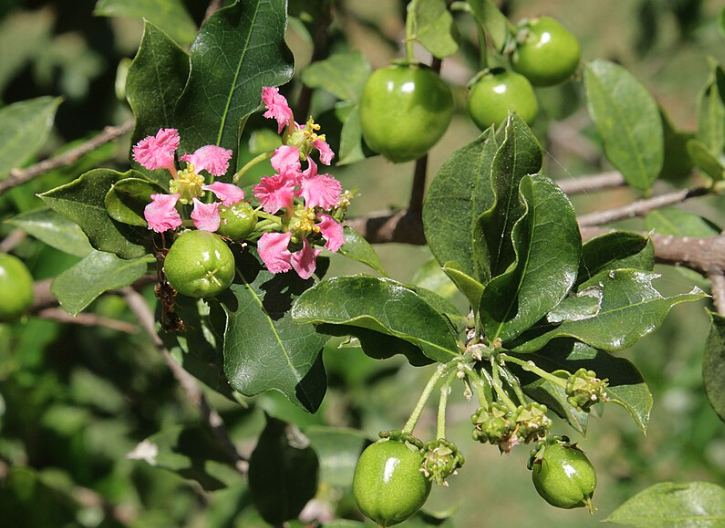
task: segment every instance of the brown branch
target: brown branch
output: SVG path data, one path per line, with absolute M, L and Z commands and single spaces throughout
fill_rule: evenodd
M 623 187 L 626 183 L 621 173 L 614 171 L 588 176 L 583 176 L 575 178 L 557 180 L 556 182 L 563 191 L 569 195 L 579 194 L 598 191 L 607 189 Z
M 57 308 L 46 308 L 38 311 L 35 315 L 42 318 L 68 324 L 74 324 L 82 326 L 102 326 L 117 331 L 129 334 L 134 334 L 138 332 L 138 328 L 134 325 L 126 322 L 99 316 L 91 313 L 83 313 L 73 316 L 62 310 Z
M 413 245 L 424 245 L 426 242 L 423 230 L 422 218 L 420 214 L 410 213 L 406 210 L 398 211 L 385 211 L 372 214 L 368 216 L 349 219 L 346 223 L 362 235 L 369 243 L 405 243 Z
M 722 269 L 718 270 L 715 270 L 707 275 L 711 283 L 711 292 L 714 305 L 718 314 L 725 316 L 725 276 Z
M 110 142 L 127 133 L 133 129 L 134 123 L 132 119 L 116 127 L 107 127 L 97 136 L 77 147 L 55 157 L 43 161 L 24 169 L 15 168 L 11 170 L 8 178 L 0 183 L 0 196 L 12 188 L 27 182 L 40 175 L 60 167 L 70 165 L 86 154 L 105 144 Z
M 26 233 L 22 230 L 16 229 L 9 233 L 7 237 L 0 242 L 0 252 L 8 253 L 19 243 L 26 237 Z
M 207 8 L 202 25 L 218 10 L 220 9 L 222 4 L 222 0 L 211 0 Z

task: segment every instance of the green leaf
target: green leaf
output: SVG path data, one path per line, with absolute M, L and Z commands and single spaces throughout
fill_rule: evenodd
M 613 512 L 605 521 L 611 523 L 644 528 L 690 528 L 694 527 L 711 528 L 719 528 L 725 525 L 725 489 L 713 484 L 705 482 L 679 483 L 665 482 L 656 484 L 635 495 Z
M 597 287 L 601 290 L 602 302 L 600 311 L 596 316 L 576 321 L 567 321 L 557 326 L 545 325 L 531 330 L 509 346 L 514 352 L 532 352 L 540 349 L 552 339 L 562 337 L 572 337 L 599 349 L 611 351 L 622 350 L 629 347 L 643 337 L 653 332 L 661 325 L 669 311 L 676 304 L 704 299 L 706 295 L 697 287 L 689 293 L 676 295 L 671 297 L 663 297 L 652 285 L 652 280 L 660 276 L 646 271 L 627 269 L 617 269 L 600 276 L 600 281 Z
M 342 101 L 348 101 L 355 104 L 359 102 L 364 85 L 371 72 L 370 64 L 362 53 L 356 50 L 351 52 L 335 54 L 322 61 L 313 62 L 303 70 L 301 77 L 302 82 L 310 88 L 320 88 L 329 92 Z
M 501 339 L 505 344 L 532 326 L 562 301 L 574 284 L 578 267 L 581 248 L 581 238 L 574 209 L 567 197 L 555 183 L 545 176 L 524 176 L 519 189 L 521 199 L 525 206 L 525 213 L 516 224 L 512 233 L 517 260 L 505 273 L 494 278 L 484 287 L 478 315 L 488 340 Z
M 312 426 L 305 429 L 305 434 L 309 439 L 312 447 L 316 452 L 320 462 L 320 484 L 342 488 L 351 488 L 355 469 L 359 456 L 370 440 L 361 432 L 357 430 L 324 426 Z
M 0 181 L 7 177 L 11 169 L 19 167 L 30 158 L 35 155 L 44 144 L 52 127 L 56 111 L 61 101 L 61 98 L 41 97 L 31 100 L 18 102 L 0 109 Z
M 458 357 L 456 336 L 446 319 L 412 290 L 393 280 L 364 276 L 338 277 L 321 282 L 300 296 L 292 310 L 293 319 L 298 323 L 329 324 L 339 324 L 363 328 L 402 339 L 420 348 L 427 357 L 435 361 L 446 362 Z
M 105 196 L 115 183 L 125 178 L 142 177 L 140 173 L 132 171 L 122 174 L 109 169 L 96 169 L 86 173 L 76 180 L 40 195 L 46 204 L 80 226 L 95 249 L 115 254 L 121 258 L 130 259 L 144 256 L 150 252 L 147 248 L 151 240 L 148 230 L 122 224 L 112 219 L 108 214 L 105 207 Z
M 126 83 L 126 96 L 135 118 L 135 126 L 131 139 L 132 146 L 149 135 L 155 136 L 160 128 L 174 128 L 174 109 L 189 76 L 189 56 L 161 30 L 146 20 L 142 40 L 138 51 L 128 71 Z M 132 160 L 134 168 L 153 176 L 158 181 L 169 181 L 169 173 L 164 169 L 150 171 L 141 167 L 138 163 Z
M 526 203 L 519 198 L 519 186 L 524 176 L 539 173 L 542 163 L 542 152 L 538 142 L 528 126 L 517 115 L 511 115 L 507 121 L 505 129 L 505 139 L 496 153 L 491 170 L 494 199 L 493 206 L 480 216 L 474 230 L 474 252 L 478 257 L 477 266 L 484 284 L 491 278 L 503 273 L 515 259 L 512 235 L 515 224 L 526 210 Z
M 507 43 L 514 35 L 514 31 L 508 19 L 491 0 L 467 0 L 477 21 L 482 25 L 489 35 L 495 47 L 499 52 L 503 51 Z
M 0 496 L 0 514 L 7 525 L 21 527 L 69 525 L 76 523 L 81 507 L 69 494 L 56 487 L 45 482 L 44 473 L 22 464 L 11 464 L 3 480 L 3 492 Z
M 663 128 L 664 142 L 664 155 L 663 164 L 659 178 L 674 182 L 682 182 L 689 176 L 694 166 L 687 149 L 687 143 L 696 136 L 693 132 L 678 130 L 664 110 L 660 107 L 660 114 Z
M 430 290 L 447 299 L 451 299 L 457 294 L 458 290 L 457 286 L 448 276 L 438 264 L 436 260 L 431 258 L 418 268 L 411 281 L 413 285 Z
M 370 358 L 379 360 L 388 359 L 399 354 L 404 356 L 412 366 L 425 366 L 431 364 L 432 360 L 424 355 L 420 348 L 405 340 L 373 330 L 345 324 L 321 324 L 317 326 L 318 332 L 328 335 L 338 337 L 350 336 L 351 338 L 344 348 L 352 347 L 356 345 Z
M 209 18 L 200 31 L 190 50 L 191 70 L 189 80 L 176 108 L 175 122 L 181 136 L 181 151 L 192 152 L 202 146 L 211 144 L 237 151 L 244 119 L 260 106 L 262 88 L 278 86 L 287 82 L 293 76 L 293 63 L 292 56 L 284 41 L 286 24 L 286 0 L 247 0 L 219 10 Z
M 151 201 L 151 195 L 159 193 L 164 194 L 165 190 L 157 184 L 146 179 L 130 177 L 116 182 L 106 195 L 104 202 L 108 213 L 111 218 L 119 222 L 136 226 L 147 227 L 147 222 L 144 215 L 144 209 Z
M 346 104 L 340 104 L 336 106 L 336 113 L 344 116 L 340 138 L 339 159 L 336 165 L 340 166 L 354 163 L 364 160 L 366 157 L 363 145 L 361 128 L 359 106 L 350 107 Z
M 560 323 L 566 321 L 573 321 L 586 319 L 597 315 L 601 308 L 601 290 L 597 288 L 587 288 L 575 295 L 571 295 L 562 300 L 560 303 L 547 314 L 546 318 L 549 323 Z
M 315 412 L 322 401 L 326 390 L 326 378 L 320 352 L 328 338 L 316 332 L 314 326 L 295 324 L 289 311 L 295 299 L 313 284 L 312 280 L 303 281 L 294 273 L 274 275 L 267 271 L 253 254 L 248 252 L 241 255 L 237 263 L 241 274 L 242 284 L 233 284 L 229 291 L 219 297 L 227 316 L 227 323 L 224 335 L 224 370 L 231 387 L 249 397 L 270 390 L 276 390 L 282 393 L 293 403 L 310 412 Z
M 663 133 L 661 120 L 657 104 L 643 85 L 632 75 L 619 65 L 599 59 L 586 65 L 584 75 L 588 109 L 595 123 L 602 140 L 607 158 L 622 174 L 629 185 L 645 192 L 649 190 L 659 174 L 663 164 Z
M 52 282 L 51 291 L 58 300 L 65 311 L 74 316 L 83 310 L 100 295 L 109 290 L 125 287 L 131 284 L 146 273 L 149 260 L 145 258 L 126 260 L 120 259 L 113 254 L 99 251 L 94 251 L 79 262 L 56 277 Z
M 93 14 L 101 16 L 112 16 L 142 18 L 153 24 L 165 32 L 179 44 L 190 44 L 196 35 L 197 29 L 196 25 L 186 9 L 182 0 L 98 0 Z
M 8 220 L 7 223 L 21 229 L 32 236 L 52 247 L 66 253 L 83 258 L 93 250 L 86 236 L 77 224 L 49 208 L 40 208 L 16 216 Z
M 443 266 L 443 270 L 447 276 L 451 279 L 461 293 L 462 292 L 469 302 L 469 304 L 477 310 L 480 304 L 481 297 L 485 288 L 481 283 L 470 277 L 460 270 L 455 262 L 450 262 Z
M 701 90 L 698 96 L 698 125 L 696 138 L 715 156 L 721 156 L 725 147 L 725 72 L 714 58 L 709 58 L 710 73 L 705 85 Z
M 339 250 L 340 254 L 346 257 L 366 265 L 384 276 L 387 276 L 383 268 L 379 257 L 372 246 L 355 230 L 345 225 L 344 230 L 344 243 Z
M 456 306 L 452 302 L 435 292 L 419 286 L 411 286 L 412 289 L 430 306 L 438 313 L 446 318 L 450 324 L 453 331 L 457 334 L 463 332 L 466 324 L 466 317 L 462 315 Z
M 708 312 L 711 320 L 710 330 L 708 336 L 705 346 L 705 350 L 703 362 L 703 379 L 706 395 L 712 407 L 723 422 L 725 421 L 725 317 L 712 312 Z
M 480 215 L 492 206 L 494 198 L 491 186 L 491 169 L 497 149 L 494 130 L 489 128 L 476 140 L 452 154 L 440 168 L 427 193 L 423 210 L 423 220 L 426 239 L 434 256 L 441 266 L 455 262 L 459 270 L 471 277 L 481 280 L 474 266 L 473 248 L 474 244 L 474 228 Z
M 725 8 L 723 8 L 720 12 L 720 13 L 718 17 L 718 24 L 720 32 L 722 37 L 725 38 Z
M 654 267 L 654 247 L 650 238 L 633 232 L 623 231 L 615 231 L 592 238 L 582 246 L 581 260 L 578 273 L 577 284 L 580 288 L 585 288 L 597 280 L 597 276 L 612 269 L 630 268 L 651 271 Z
M 712 152 L 705 144 L 695 139 L 693 139 L 687 142 L 687 153 L 692 160 L 694 164 L 716 182 L 722 181 L 725 177 L 725 166 Z
M 407 8 L 408 23 L 412 25 L 412 37 L 436 57 L 441 59 L 457 52 L 458 48 L 456 27 L 452 16 L 445 0 L 413 0 Z
M 297 518 L 307 502 L 316 495 L 318 486 L 319 461 L 314 449 L 310 445 L 310 441 L 296 427 L 271 417 L 267 416 L 267 423 L 249 460 L 249 484 L 253 501 L 263 518 L 272 525 L 280 525 L 288 520 Z

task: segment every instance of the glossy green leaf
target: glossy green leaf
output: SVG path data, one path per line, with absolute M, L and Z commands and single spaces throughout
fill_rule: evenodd
M 312 426 L 305 429 L 305 434 L 309 439 L 312 447 L 316 452 L 320 462 L 320 482 L 324 485 L 346 488 L 351 488 L 355 469 L 359 456 L 370 440 L 361 432 L 357 430 L 324 426 Z
M 151 201 L 151 195 L 166 192 L 161 186 L 149 180 L 138 178 L 128 178 L 116 182 L 106 196 L 104 202 L 108 213 L 111 218 L 119 222 L 131 225 L 144 227 L 148 225 L 144 215 L 144 209 Z
M 105 207 L 105 196 L 115 183 L 125 178 L 143 176 L 133 170 L 123 174 L 109 169 L 95 169 L 84 174 L 76 180 L 40 195 L 46 204 L 80 226 L 95 249 L 115 254 L 121 258 L 130 259 L 143 256 L 150 252 L 147 248 L 151 241 L 151 237 L 147 229 L 125 225 L 113 220 L 108 214 Z
M 339 250 L 339 254 L 368 266 L 382 275 L 387 276 L 383 268 L 379 257 L 372 246 L 355 230 L 345 225 L 344 230 L 344 243 Z
M 443 58 L 453 54 L 458 50 L 457 33 L 453 18 L 445 0 L 414 0 L 408 4 L 407 11 L 408 22 L 412 27 L 412 37 L 437 58 Z
M 693 162 L 688 154 L 687 143 L 696 136 L 694 133 L 689 131 L 683 131 L 676 128 L 669 117 L 661 107 L 660 114 L 663 128 L 664 144 L 664 156 L 663 163 L 659 178 L 674 182 L 684 182 L 691 172 L 694 167 Z
M 165 32 L 179 44 L 190 44 L 195 37 L 197 29 L 196 25 L 184 6 L 183 0 L 98 0 L 94 11 L 94 15 L 142 18 L 153 24 Z
M 718 156 L 722 154 L 725 147 L 725 72 L 715 59 L 709 58 L 710 72 L 708 79 L 698 95 L 698 118 L 697 139 L 714 155 Z
M 295 324 L 291 317 L 290 308 L 299 295 L 313 284 L 312 280 L 303 281 L 294 273 L 275 275 L 267 271 L 252 253 L 248 252 L 241 255 L 236 266 L 241 273 L 241 283 L 232 285 L 229 291 L 219 297 L 227 316 L 227 323 L 224 335 L 224 370 L 230 386 L 248 397 L 270 390 L 280 391 L 293 403 L 310 412 L 315 412 L 322 401 L 326 390 L 326 378 L 320 352 L 328 338 L 317 333 L 312 325 Z
M 491 169 L 497 149 L 493 129 L 489 129 L 473 142 L 452 154 L 440 168 L 427 193 L 423 210 L 423 220 L 426 239 L 434 256 L 441 266 L 454 262 L 460 271 L 480 281 L 480 276 L 474 265 L 474 228 L 480 215 L 491 207 L 494 198 L 491 186 Z
M 525 176 L 520 185 L 520 197 L 525 206 L 525 213 L 516 224 L 512 232 L 517 261 L 504 273 L 494 278 L 485 285 L 479 309 L 479 315 L 482 326 L 489 340 L 501 339 L 505 344 L 532 326 L 562 301 L 574 284 L 578 267 L 581 248 L 581 239 L 574 209 L 569 200 L 555 183 L 543 175 Z
M 467 317 L 461 313 L 455 305 L 449 300 L 435 292 L 422 287 L 414 286 L 410 287 L 430 306 L 438 313 L 443 316 L 450 324 L 452 330 L 457 334 L 463 332 L 466 324 Z
M 708 311 L 711 321 L 710 329 L 705 346 L 705 350 L 703 362 L 703 379 L 706 395 L 712 407 L 723 422 L 725 422 L 725 317 Z
M 119 258 L 113 254 L 99 251 L 94 251 L 88 255 L 75 265 L 58 275 L 52 282 L 51 291 L 58 300 L 65 311 L 74 316 L 82 311 L 101 294 L 109 290 L 125 287 L 131 284 L 146 273 L 149 260 L 144 258 L 125 260 Z
M 481 283 L 465 274 L 463 271 L 459 270 L 455 261 L 447 264 L 442 268 L 446 275 L 451 279 L 461 293 L 462 292 L 473 308 L 477 311 L 480 304 L 481 294 L 482 296 L 484 288 Z
M 420 348 L 428 358 L 441 362 L 447 362 L 458 356 L 456 336 L 446 319 L 412 290 L 393 280 L 365 276 L 339 277 L 324 281 L 302 294 L 295 304 L 291 314 L 298 323 L 329 324 L 339 324 L 363 328 L 402 339 Z
M 355 103 L 359 102 L 364 85 L 371 72 L 370 64 L 362 53 L 356 50 L 351 52 L 335 54 L 322 61 L 313 62 L 303 70 L 301 77 L 302 82 L 310 88 L 321 88 L 331 93 L 340 100 Z
M 417 269 L 411 281 L 413 285 L 430 290 L 447 299 L 451 299 L 457 294 L 458 290 L 456 285 L 441 268 L 435 259 L 431 258 Z
M 125 90 L 129 104 L 134 114 L 135 124 L 131 139 L 132 146 L 149 135 L 155 136 L 160 128 L 174 128 L 174 109 L 189 76 L 189 57 L 181 48 L 162 31 L 146 20 L 144 27 L 144 32 L 139 49 L 128 71 Z M 148 171 L 135 162 L 134 167 L 153 176 L 157 181 L 169 181 L 169 172 L 162 168 L 155 171 Z
M 75 223 L 51 209 L 47 208 L 42 208 L 23 213 L 10 219 L 7 223 L 21 229 L 32 236 L 54 248 L 69 254 L 80 257 L 84 257 L 93 251 L 88 239 L 79 226 Z
M 285 0 L 251 0 L 239 2 L 219 10 L 209 18 L 201 29 L 190 50 L 191 70 L 189 80 L 176 108 L 175 122 L 181 136 L 181 151 L 192 152 L 202 146 L 212 144 L 237 151 L 241 129 L 245 118 L 260 106 L 262 88 L 278 86 L 289 81 L 293 73 L 293 59 L 284 41 L 287 18 Z
M 650 238 L 633 232 L 623 231 L 613 231 L 593 238 L 585 243 L 582 247 L 581 259 L 577 279 L 577 283 L 580 287 L 585 288 L 590 285 L 590 281 L 595 280 L 598 275 L 612 269 L 630 268 L 651 271 L 654 267 L 654 247 Z
M 611 523 L 642 528 L 720 528 L 725 525 L 725 489 L 713 484 L 704 482 L 678 483 L 665 482 L 649 487 L 631 498 L 614 511 L 605 521 Z
M 344 118 L 340 138 L 339 158 L 336 164 L 338 166 L 355 163 L 364 160 L 366 157 L 363 145 L 359 107 L 344 108 L 345 105 L 341 104 L 336 107 L 338 115 L 344 114 Z
M 607 158 L 622 174 L 629 185 L 643 191 L 648 191 L 658 176 L 663 164 L 663 131 L 657 104 L 647 90 L 635 77 L 619 65 L 599 59 L 586 65 L 584 77 L 588 108 L 602 140 Z
M 475 17 L 479 24 L 481 24 L 489 35 L 495 47 L 498 51 L 503 51 L 510 39 L 514 37 L 513 28 L 507 17 L 501 12 L 493 1 L 489 0 L 467 0 Z
M 61 101 L 61 98 L 41 97 L 32 100 L 17 102 L 0 109 L 0 180 L 5 180 L 11 169 L 19 167 L 38 152 L 45 142 L 52 127 L 56 111 Z
M 478 256 L 477 264 L 484 284 L 490 279 L 503 273 L 515 261 L 514 246 L 515 242 L 512 238 L 513 227 L 526 210 L 526 204 L 519 196 L 519 187 L 524 176 L 538 173 L 542 165 L 542 151 L 537 140 L 524 121 L 515 115 L 511 115 L 506 123 L 505 132 L 505 139 L 497 151 L 491 168 L 494 203 L 490 209 L 481 214 L 474 229 L 474 255 Z
M 660 275 L 645 271 L 628 269 L 619 269 L 600 276 L 599 286 L 602 296 L 601 309 L 596 316 L 576 321 L 567 321 L 557 326 L 546 325 L 533 329 L 511 344 L 511 349 L 517 352 L 532 352 L 540 349 L 552 339 L 562 337 L 572 337 L 599 349 L 611 351 L 622 350 L 629 347 L 643 337 L 655 331 L 662 324 L 671 307 L 684 302 L 696 301 L 707 297 L 698 287 L 689 293 L 676 295 L 671 297 L 664 297 L 653 287 L 652 281 Z
M 249 484 L 253 501 L 263 518 L 272 525 L 279 525 L 297 517 L 304 507 L 317 493 L 320 464 L 314 449 L 310 445 L 310 440 L 294 426 L 268 416 L 267 423 L 249 460 Z
M 546 318 L 549 323 L 560 323 L 566 321 L 574 321 L 586 319 L 596 316 L 599 312 L 601 308 L 601 299 L 602 293 L 599 288 L 587 288 L 575 295 L 568 296 L 547 314 Z
M 687 142 L 687 153 L 695 165 L 716 182 L 722 181 L 725 177 L 725 166 L 721 160 L 717 158 L 705 144 L 695 139 L 693 139 Z

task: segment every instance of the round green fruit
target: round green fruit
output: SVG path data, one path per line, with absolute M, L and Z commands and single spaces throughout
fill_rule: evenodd
M 25 313 L 31 305 L 33 301 L 34 292 L 33 287 L 33 278 L 24 263 L 19 259 L 11 255 L 4 253 L 0 253 L 0 321 L 11 321 L 17 319 Z
M 556 85 L 565 81 L 573 75 L 581 61 L 581 50 L 577 38 L 554 19 L 549 17 L 540 17 L 524 23 L 521 27 L 522 40 L 517 46 L 512 56 L 512 66 L 514 70 L 522 74 L 535 86 L 543 87 Z
M 219 209 L 220 221 L 220 225 L 216 233 L 236 241 L 242 241 L 254 231 L 257 221 L 257 216 L 252 206 L 246 202 L 240 202 L 228 207 L 222 205 Z
M 480 130 L 484 130 L 492 125 L 498 126 L 505 120 L 510 112 L 518 114 L 527 124 L 531 124 L 538 114 L 538 102 L 532 86 L 524 76 L 499 68 L 484 72 L 475 82 L 469 91 L 468 110 L 471 117 Z
M 363 137 L 370 148 L 396 163 L 409 161 L 422 157 L 440 139 L 447 129 L 452 119 L 454 107 L 453 99 L 450 89 L 437 73 L 426 66 L 421 64 L 400 63 L 376 70 L 368 79 L 363 90 L 360 107 L 360 120 Z
M 392 440 L 381 440 L 371 445 L 363 451 L 356 466 L 353 482 L 353 493 L 359 508 L 364 515 L 376 522 L 383 528 L 395 525 L 407 519 L 421 508 L 426 501 L 431 489 L 431 483 L 421 471 L 423 458 L 419 450 L 403 442 Z
M 199 298 L 206 298 L 215 296 L 228 288 L 233 281 L 235 274 L 235 261 L 234 256 L 226 243 L 218 236 L 210 232 L 199 230 L 192 230 L 184 233 L 174 242 L 165 258 L 164 271 L 167 279 L 170 284 L 177 292 L 190 297 Z
M 581 507 L 587 507 L 591 511 L 593 507 L 591 502 L 597 481 L 596 474 L 593 466 L 582 450 L 572 445 L 556 442 L 545 447 L 534 461 L 532 478 L 536 489 L 540 496 L 553 506 L 566 509 Z

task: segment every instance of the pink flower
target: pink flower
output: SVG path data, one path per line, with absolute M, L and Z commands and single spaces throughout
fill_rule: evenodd
M 294 118 L 293 113 L 289 106 L 285 97 L 279 94 L 279 89 L 275 87 L 264 87 L 262 90 L 262 100 L 267 109 L 262 117 L 275 119 L 278 123 L 278 133 L 281 133 L 284 128 L 294 123 Z
M 322 220 L 317 224 L 323 237 L 326 239 L 325 248 L 333 252 L 337 252 L 344 243 L 344 230 L 342 225 L 333 218 L 331 216 L 322 214 L 317 216 Z
M 187 154 L 179 158 L 183 161 L 193 164 L 196 172 L 203 170 L 215 176 L 221 176 L 225 174 L 229 167 L 229 161 L 232 155 L 232 151 L 227 149 L 212 145 L 207 145 L 199 148 L 192 154 Z
M 202 186 L 202 189 L 210 191 L 215 194 L 217 198 L 221 201 L 223 205 L 228 207 L 237 203 L 244 199 L 244 191 L 236 185 L 219 182 L 212 183 L 214 184 Z
M 294 183 L 282 175 L 278 174 L 271 177 L 268 176 L 261 179 L 260 183 L 254 186 L 254 195 L 259 201 L 265 211 L 269 213 L 274 214 L 283 208 L 291 209 L 294 205 Z
M 320 139 L 314 141 L 313 146 L 319 150 L 320 154 L 320 161 L 326 165 L 330 165 L 331 162 L 334 156 L 334 153 L 328 144 Z
M 341 198 L 342 187 L 340 182 L 333 177 L 327 174 L 321 175 L 317 175 L 317 166 L 311 158 L 308 158 L 309 168 L 304 172 L 297 195 L 304 198 L 306 207 L 319 207 L 326 210 L 336 207 Z
M 291 239 L 291 232 L 285 233 L 266 233 L 262 235 L 258 242 L 257 246 L 259 255 L 269 271 L 272 273 L 283 273 L 291 270 L 291 254 L 288 248 L 289 243 Z
M 182 225 L 182 220 L 175 206 L 180 196 L 179 194 L 155 194 L 151 195 L 152 201 L 144 208 L 144 216 L 148 223 L 148 228 L 153 230 L 158 233 L 177 228 Z
M 283 145 L 276 149 L 275 153 L 270 160 L 271 164 L 275 171 L 286 178 L 290 178 L 296 182 L 297 184 L 301 176 L 301 167 L 298 147 Z
M 155 136 L 148 136 L 144 139 L 138 142 L 133 148 L 133 156 L 134 160 L 147 169 L 152 170 L 164 168 L 169 170 L 175 173 L 174 160 L 174 154 L 179 145 L 180 139 L 177 129 L 160 129 Z
M 191 219 L 193 220 L 194 224 L 197 229 L 211 232 L 215 232 L 219 228 L 220 222 L 220 218 L 218 210 L 220 204 L 217 202 L 209 204 L 203 203 L 196 198 L 193 199 L 194 208 L 191 214 Z
M 314 249 L 309 243 L 306 238 L 303 238 L 303 248 L 300 250 L 292 254 L 290 260 L 292 266 L 301 278 L 305 280 L 310 278 L 313 274 L 316 268 L 316 259 L 322 251 L 320 250 Z

